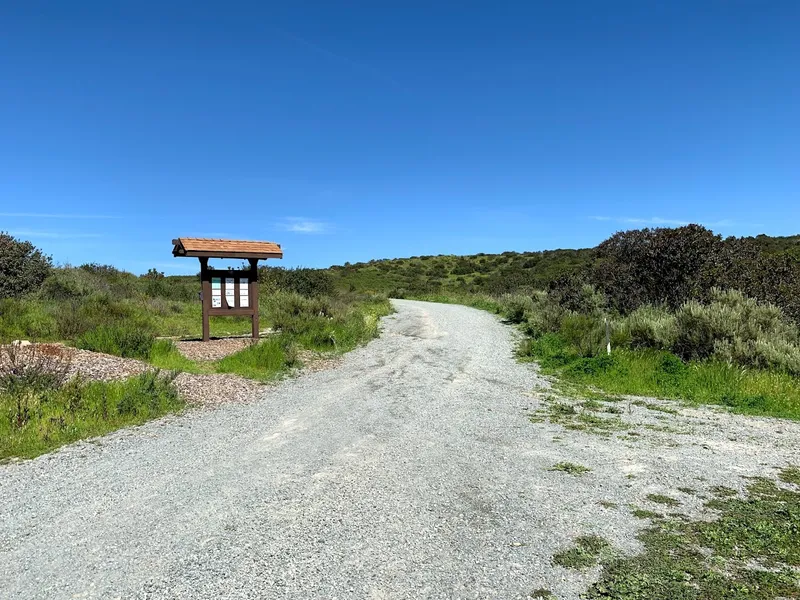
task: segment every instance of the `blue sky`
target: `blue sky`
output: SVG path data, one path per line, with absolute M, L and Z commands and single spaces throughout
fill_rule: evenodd
M 171 258 L 171 238 L 181 235 L 275 240 L 285 247 L 283 266 L 325 266 L 384 257 L 592 246 L 621 228 L 700 222 L 725 235 L 800 233 L 800 3 L 794 1 L 420 2 L 104 2 L 0 2 L 0 228 L 38 244 L 60 262 L 101 262 L 141 273 L 153 265 L 168 273 L 197 272 L 197 261 Z

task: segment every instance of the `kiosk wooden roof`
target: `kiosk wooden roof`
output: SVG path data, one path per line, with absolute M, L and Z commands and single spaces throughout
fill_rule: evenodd
M 233 240 L 210 238 L 181 237 L 173 240 L 173 255 L 177 257 L 231 258 L 256 259 L 283 258 L 283 253 L 280 245 L 273 242 L 258 241 Z

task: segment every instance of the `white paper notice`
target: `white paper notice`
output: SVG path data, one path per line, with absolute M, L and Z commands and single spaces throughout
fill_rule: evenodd
M 221 308 L 222 305 L 221 300 L 221 296 L 212 296 L 211 300 L 211 304 L 212 308 Z
M 249 293 L 248 278 L 241 278 L 239 288 L 239 303 L 241 307 L 249 307 Z

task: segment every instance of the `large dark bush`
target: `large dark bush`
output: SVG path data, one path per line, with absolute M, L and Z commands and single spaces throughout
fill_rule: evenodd
M 0 232 L 0 298 L 18 297 L 38 289 L 49 273 L 52 267 L 52 259 L 28 241 L 21 241 L 4 232 Z
M 645 304 L 666 306 L 675 310 L 689 300 L 708 301 L 714 288 L 734 289 L 760 301 L 775 304 L 796 322 L 800 322 L 800 261 L 791 252 L 767 253 L 758 238 L 722 238 L 702 226 L 689 225 L 684 227 L 634 230 L 617 233 L 597 247 L 598 259 L 589 270 L 589 277 L 606 295 L 614 308 L 627 313 Z
M 707 265 L 715 262 L 722 249 L 722 237 L 699 225 L 689 225 L 684 227 L 632 230 L 617 233 L 597 247 L 598 259 L 591 269 L 591 277 L 596 286 L 604 292 L 613 306 L 624 312 L 628 312 L 644 304 L 664 304 L 675 309 L 688 299 L 705 297 L 715 282 L 711 280 Z

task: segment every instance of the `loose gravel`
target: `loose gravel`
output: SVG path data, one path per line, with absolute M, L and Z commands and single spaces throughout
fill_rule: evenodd
M 598 534 L 624 553 L 639 550 L 634 534 L 647 523 L 630 515 L 630 505 L 657 510 L 648 494 L 668 494 L 683 503 L 673 510 L 702 514 L 701 499 L 676 488 L 742 487 L 742 476 L 770 475 L 774 468 L 800 462 L 800 426 L 792 422 L 734 416 L 719 411 L 680 408 L 677 415 L 637 406 L 619 416 L 642 431 L 639 437 L 621 433 L 605 437 L 547 421 L 531 422 L 530 415 L 548 407 L 548 383 L 530 366 L 513 359 L 513 331 L 488 313 L 456 306 L 396 300 L 397 313 L 383 320 L 383 337 L 347 355 L 339 366 L 259 389 L 259 400 L 174 416 L 65 448 L 32 461 L 0 467 L 0 594 L 5 598 L 526 598 L 534 589 L 548 589 L 559 599 L 576 599 L 597 576 L 597 569 L 580 572 L 553 565 L 551 557 L 581 535 Z M 580 477 L 550 468 L 567 461 L 592 469 Z M 654 432 L 649 419 L 666 426 Z

